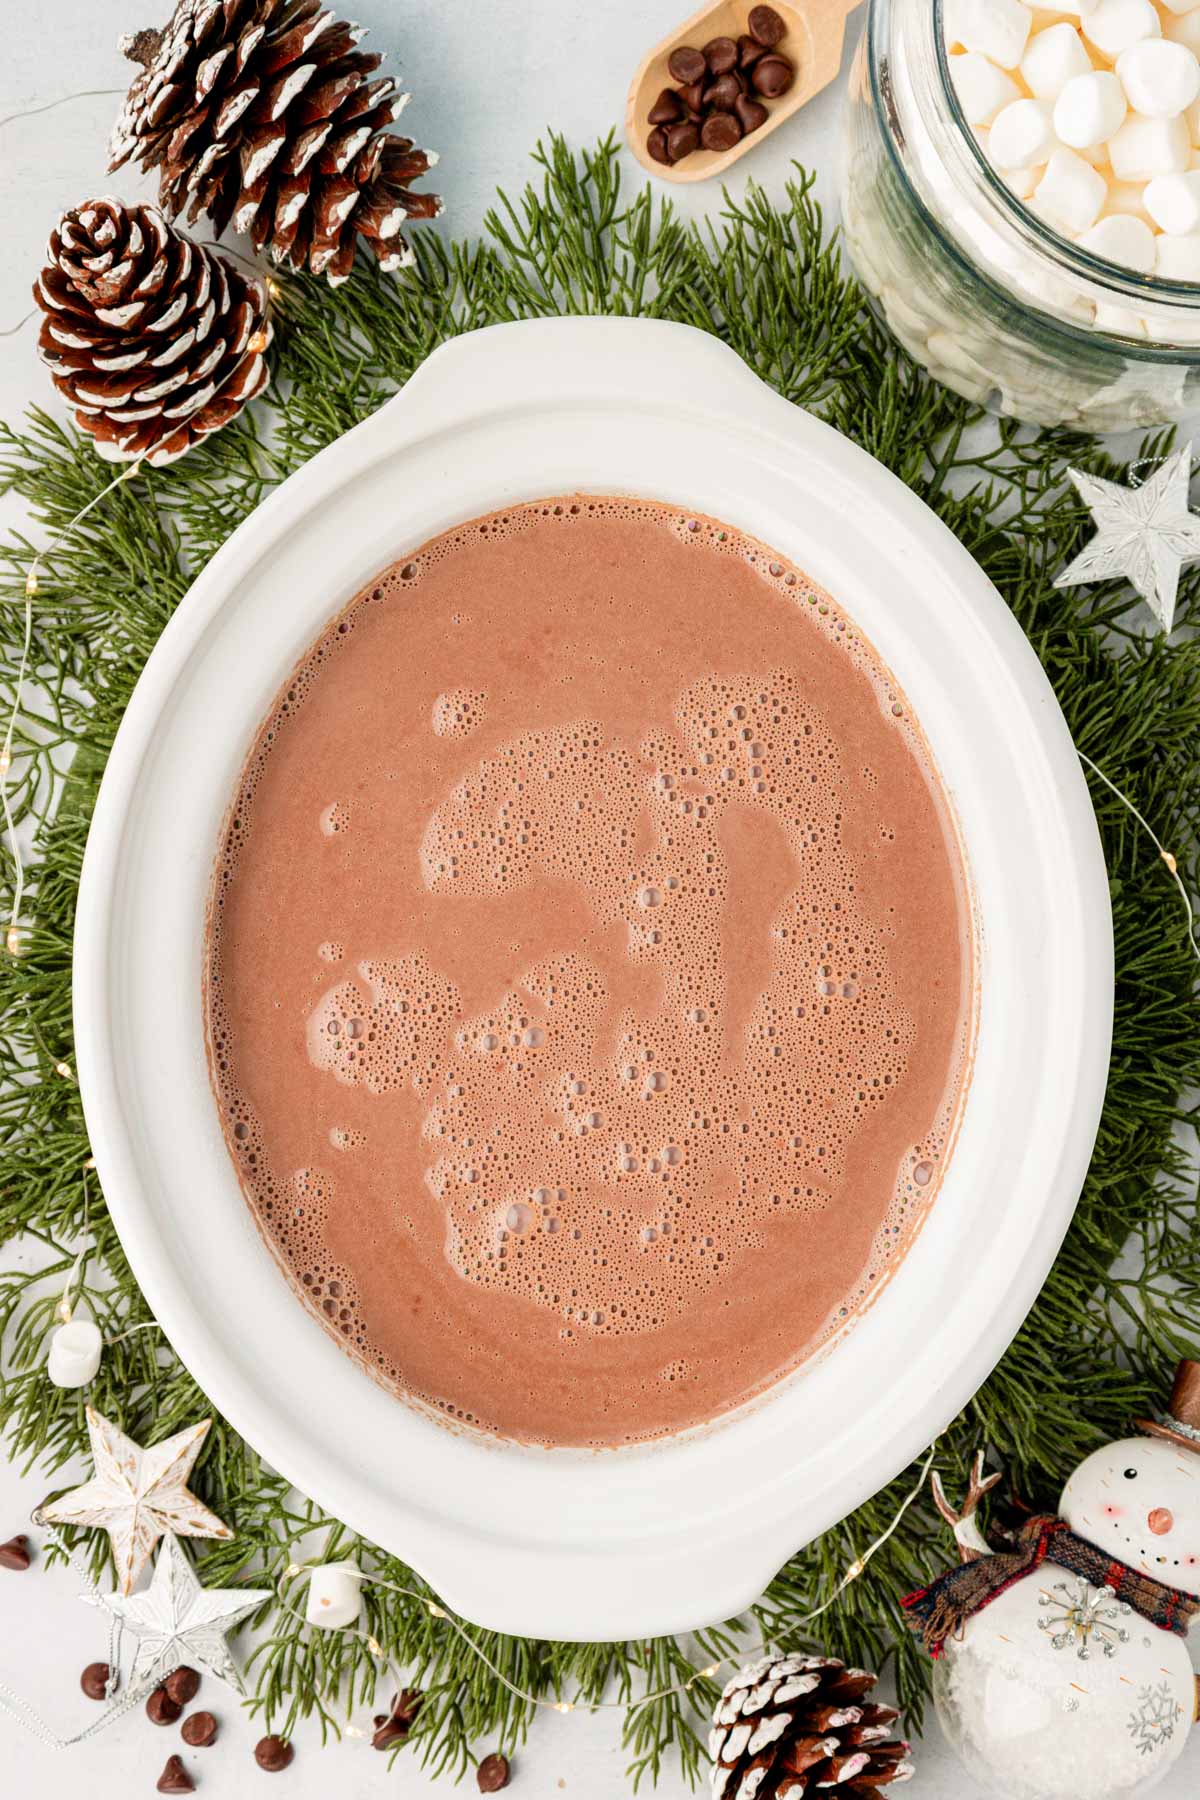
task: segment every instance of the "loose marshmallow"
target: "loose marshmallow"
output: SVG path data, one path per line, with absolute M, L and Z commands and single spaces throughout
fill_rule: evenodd
M 87 1385 L 97 1373 L 102 1357 L 103 1337 L 96 1324 L 91 1320 L 74 1319 L 59 1326 L 51 1338 L 47 1370 L 50 1381 L 58 1388 L 72 1389 Z
M 947 26 L 953 38 L 967 49 L 985 56 L 1000 68 L 1013 69 L 1020 63 L 1032 25 L 1032 11 L 1020 0 L 955 0 Z
M 1101 4 L 1081 22 L 1084 36 L 1108 61 L 1113 62 L 1123 50 L 1140 41 L 1161 36 L 1162 32 L 1159 16 L 1151 0 L 1101 0 Z
M 361 1608 L 361 1571 L 352 1561 L 314 1566 L 310 1574 L 305 1610 L 306 1622 L 324 1628 L 343 1628 L 356 1622 Z
M 1092 71 L 1075 76 L 1064 85 L 1054 104 L 1052 123 L 1054 132 L 1061 142 L 1074 149 L 1082 150 L 1106 143 L 1122 125 L 1127 111 L 1125 92 L 1117 76 L 1110 71 Z
M 1162 235 L 1156 241 L 1157 254 L 1155 273 L 1164 279 L 1183 282 L 1200 282 L 1200 233 L 1175 236 Z
M 1162 34 L 1167 40 L 1185 45 L 1200 56 L 1200 10 L 1178 16 L 1164 15 L 1162 22 Z
M 1006 171 L 1045 163 L 1054 147 L 1054 132 L 1049 105 L 1041 100 L 1020 98 L 1001 109 L 994 118 L 989 136 L 988 154 L 995 165 Z
M 1020 63 L 1020 73 L 1035 98 L 1053 101 L 1072 78 L 1091 71 L 1092 63 L 1075 26 L 1065 21 L 1051 26 L 1031 37 Z
M 969 51 L 949 56 L 950 71 L 963 112 L 969 124 L 976 126 L 989 124 L 999 111 L 1019 98 L 1020 91 L 1015 82 L 1000 68 L 979 52 Z
M 1191 148 L 1186 123 L 1182 115 L 1169 119 L 1151 119 L 1131 115 L 1109 141 L 1108 152 L 1114 174 L 1119 181 L 1148 181 L 1159 175 L 1182 171 L 1188 168 Z
M 1200 63 L 1193 51 L 1185 45 L 1159 39 L 1143 41 L 1124 50 L 1116 60 L 1116 73 L 1131 108 L 1145 117 L 1168 118 L 1185 111 L 1200 95 Z
M 1079 246 L 1096 257 L 1147 274 L 1155 269 L 1156 241 L 1154 232 L 1142 221 L 1130 215 L 1114 215 L 1100 220 L 1076 239 Z
M 1035 192 L 1038 213 L 1053 227 L 1071 236 L 1077 236 L 1095 223 L 1106 198 L 1107 186 L 1104 177 L 1070 149 L 1058 149 L 1050 158 Z
M 1200 231 L 1200 170 L 1184 173 L 1163 175 L 1149 182 L 1143 191 L 1143 200 L 1146 211 L 1162 232 L 1175 236 Z

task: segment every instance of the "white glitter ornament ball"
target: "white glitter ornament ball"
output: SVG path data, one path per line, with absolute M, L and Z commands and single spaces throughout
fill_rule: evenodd
M 1197 1685 L 1185 1639 L 1142 1618 L 1107 1591 L 1047 1562 L 969 1618 L 960 1640 L 949 1639 L 934 1671 L 934 1699 L 945 1734 L 978 1784 L 1006 1800 L 1132 1800 L 1151 1791 L 1180 1756 L 1192 1727 Z M 1110 1444 L 1083 1462 L 1066 1483 L 1058 1510 L 1073 1531 L 1128 1566 L 1192 1596 L 1200 1594 L 1200 1455 L 1167 1439 L 1133 1438 Z

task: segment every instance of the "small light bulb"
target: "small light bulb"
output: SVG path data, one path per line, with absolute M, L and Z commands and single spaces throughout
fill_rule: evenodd
M 561 1714 L 565 1714 L 573 1712 L 574 1708 L 574 1703 L 567 1701 L 559 1701 L 554 1703 L 554 1710 Z
M 701 1678 L 712 1678 L 717 1674 L 718 1670 L 717 1666 L 709 1666 L 699 1672 Z
M 26 578 L 24 592 L 27 597 L 31 597 L 38 592 L 38 578 L 36 568 L 31 568 Z
M 848 1582 L 858 1578 L 863 1572 L 865 1565 L 861 1559 L 851 1564 L 846 1573 L 846 1578 Z
M 21 944 L 20 935 L 17 927 L 13 925 L 8 928 L 6 935 L 6 947 L 9 954 L 15 957 L 19 955 L 21 950 Z
M 11 766 L 11 753 L 7 748 L 0 750 L 0 774 L 7 774 Z
M 55 1066 L 55 1073 L 62 1078 L 66 1080 L 74 1080 L 73 1072 L 70 1066 L 64 1061 L 59 1061 Z
M 284 1572 L 285 1578 L 293 1578 L 297 1576 L 301 1573 L 301 1566 L 291 1562 L 286 1568 Z
M 382 1647 L 378 1641 L 373 1635 L 369 1635 L 367 1639 L 367 1645 L 368 1649 L 373 1656 L 382 1657 L 384 1653 Z
M 363 1730 L 356 1726 L 350 1725 L 345 1728 L 345 1736 L 352 1739 L 365 1739 L 368 1734 Z
M 96 1166 L 94 1157 L 89 1157 L 83 1165 L 84 1172 L 91 1172 L 95 1170 Z
M 1177 860 L 1171 852 L 1163 850 L 1161 854 L 1162 859 L 1168 868 L 1173 875 L 1177 873 Z
M 427 1602 L 429 1615 L 435 1618 L 444 1618 L 448 1616 L 444 1610 L 439 1606 L 432 1602 Z
M 63 1324 L 70 1324 L 72 1316 L 72 1310 L 69 1298 L 65 1294 L 56 1307 L 56 1315 Z

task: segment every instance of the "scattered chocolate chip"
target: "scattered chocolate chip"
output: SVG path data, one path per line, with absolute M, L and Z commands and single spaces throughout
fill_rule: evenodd
M 195 1783 L 179 1756 L 171 1755 L 168 1760 L 156 1784 L 158 1792 L 169 1795 L 187 1794 L 195 1791 Z
M 394 1696 L 389 1714 L 376 1715 L 374 1719 L 375 1731 L 372 1741 L 374 1749 L 387 1750 L 393 1743 L 406 1739 L 423 1703 L 424 1695 L 419 1689 L 403 1689 Z
M 673 164 L 693 152 L 700 145 L 700 132 L 696 124 L 689 121 L 670 127 L 667 133 L 667 146 L 670 160 Z
M 689 113 L 698 117 L 702 110 L 705 84 L 702 79 L 697 82 L 681 87 L 679 92 L 682 103 Z
M 737 39 L 738 67 L 743 70 L 749 69 L 765 52 L 765 46 L 749 35 L 742 35 Z
M 760 94 L 769 99 L 777 98 L 787 92 L 794 80 L 794 68 L 786 58 L 773 54 L 762 58 L 751 71 L 751 83 Z
M 663 89 L 649 111 L 647 116 L 650 124 L 654 126 L 673 123 L 682 117 L 684 108 L 683 103 L 678 93 L 671 89 Z
M 735 40 L 727 36 L 721 36 L 713 39 L 704 46 L 703 53 L 708 69 L 714 76 L 719 76 L 736 68 L 738 51 Z
M 510 1766 L 507 1759 L 501 1753 L 492 1753 L 485 1757 L 477 1767 L 477 1785 L 481 1793 L 488 1794 L 500 1791 L 508 1785 L 510 1778 Z
M 266 1735 L 255 1745 L 254 1756 L 260 1768 L 268 1772 L 281 1772 L 289 1766 L 294 1756 L 294 1751 L 290 1742 L 277 1735 Z
M 183 1709 L 179 1702 L 173 1699 L 164 1684 L 153 1690 L 147 1700 L 145 1709 L 147 1717 L 155 1724 L 161 1726 L 174 1724 L 181 1716 Z
M 17 1535 L 0 1545 L 0 1567 L 14 1571 L 23 1571 L 29 1568 L 31 1560 L 27 1536 Z
M 381 1714 L 373 1716 L 375 1729 L 372 1738 L 373 1749 L 386 1752 L 395 1743 L 404 1741 L 408 1735 L 408 1727 L 398 1719 Z
M 669 165 L 671 161 L 668 147 L 666 130 L 660 126 L 651 131 L 647 138 L 647 150 L 652 159 L 660 163 Z
M 757 100 L 747 95 L 742 95 L 735 104 L 734 112 L 741 126 L 744 136 L 760 128 L 767 120 L 769 116 L 768 109 Z
M 696 47 L 679 45 L 668 57 L 668 72 L 675 81 L 682 84 L 693 83 L 702 80 L 708 71 L 704 55 Z
M 732 112 L 743 91 L 741 79 L 735 73 L 728 73 L 721 76 L 710 84 L 705 91 L 704 99 L 707 107 L 713 110 L 723 112 Z
M 769 5 L 756 5 L 750 11 L 747 23 L 748 33 L 761 44 L 772 49 L 779 44 L 786 34 L 786 24 L 779 14 Z
M 201 1677 L 195 1669 L 182 1664 L 166 1680 L 164 1685 L 170 1697 L 182 1707 L 186 1707 L 195 1698 L 201 1683 Z
M 734 147 L 743 137 L 742 127 L 732 112 L 712 112 L 704 122 L 700 133 L 703 147 L 715 152 L 724 152 Z
M 214 1715 L 208 1711 L 200 1710 L 187 1717 L 181 1727 L 181 1735 L 185 1743 L 192 1747 L 208 1747 L 215 1741 L 218 1734 L 218 1723 Z
M 80 1688 L 89 1699 L 101 1701 L 107 1697 L 107 1685 L 109 1677 L 109 1664 L 102 1662 L 96 1662 L 86 1666 L 80 1677 Z

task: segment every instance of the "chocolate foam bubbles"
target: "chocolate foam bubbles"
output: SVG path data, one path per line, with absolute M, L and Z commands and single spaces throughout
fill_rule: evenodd
M 895 684 L 849 619 L 795 568 L 728 527 L 650 502 L 573 497 L 516 508 L 451 531 L 391 568 L 330 625 L 281 694 L 248 762 L 215 875 L 206 982 L 212 1068 L 231 1150 L 256 1217 L 300 1296 L 378 1379 L 467 1423 L 547 1443 L 616 1444 L 696 1424 L 761 1391 L 838 1329 L 887 1279 L 937 1192 L 962 1097 L 973 1025 L 971 924 L 961 857 L 925 743 Z

